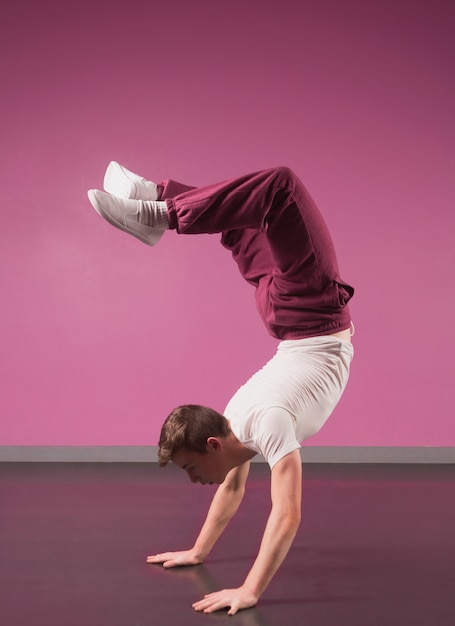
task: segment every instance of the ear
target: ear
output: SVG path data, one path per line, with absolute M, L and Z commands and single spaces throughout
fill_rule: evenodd
M 207 446 L 212 450 L 218 452 L 222 450 L 222 444 L 220 440 L 218 438 L 214 437 L 209 437 L 207 440 Z

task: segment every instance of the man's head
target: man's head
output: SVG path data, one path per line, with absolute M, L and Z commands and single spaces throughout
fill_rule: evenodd
M 158 460 L 160 467 L 164 467 L 171 459 L 188 472 L 193 481 L 190 470 L 194 471 L 194 482 L 223 482 L 218 475 L 212 477 L 214 464 L 219 465 L 217 458 L 222 450 L 222 440 L 226 439 L 231 433 L 228 421 L 225 417 L 216 411 L 207 407 L 199 405 L 185 405 L 175 408 L 165 421 L 162 427 L 159 443 Z M 200 476 L 196 471 L 191 469 L 196 465 L 200 467 L 204 464 L 204 472 L 208 476 Z

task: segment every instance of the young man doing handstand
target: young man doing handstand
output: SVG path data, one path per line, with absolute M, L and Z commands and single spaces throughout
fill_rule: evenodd
M 261 453 L 271 468 L 271 510 L 257 557 L 240 587 L 213 592 L 193 604 L 195 610 L 208 613 L 229 607 L 229 615 L 255 605 L 286 556 L 299 526 L 301 512 L 301 472 L 300 443 L 320 430 L 339 400 L 347 383 L 353 352 L 351 341 L 351 320 L 347 304 L 353 294 L 353 288 L 341 279 L 332 240 L 321 214 L 305 188 L 293 171 L 285 167 L 274 168 L 201 188 L 190 187 L 168 179 L 157 185 L 131 172 L 116 162 L 111 162 L 105 174 L 104 185 L 107 193 L 91 189 L 89 196 L 92 205 L 111 224 L 150 245 L 155 245 L 167 229 L 174 229 L 180 234 L 221 233 L 221 244 L 230 250 L 243 278 L 254 287 L 258 311 L 270 334 L 281 341 L 272 359 L 236 392 L 222 415 L 212 409 L 198 405 L 187 405 L 175 408 L 163 424 L 159 444 L 159 463 L 163 466 L 171 461 L 187 472 L 191 482 L 219 484 L 202 528 L 192 547 L 182 551 L 157 554 L 147 558 L 148 563 L 162 563 L 165 568 L 202 563 L 238 508 L 243 496 L 251 458 Z

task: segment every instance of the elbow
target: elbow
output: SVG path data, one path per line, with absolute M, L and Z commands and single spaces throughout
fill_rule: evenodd
M 294 506 L 288 506 L 280 510 L 274 511 L 272 508 L 272 514 L 275 518 L 278 527 L 289 532 L 295 531 L 296 532 L 299 527 L 301 520 L 301 512 L 300 508 L 297 504 Z
M 228 483 L 230 484 L 224 484 L 220 485 L 220 489 L 222 489 L 227 496 L 233 501 L 241 502 L 244 496 L 245 492 L 245 485 L 240 483 L 238 484 Z
M 300 510 L 295 516 L 293 519 L 293 524 L 295 528 L 296 533 L 301 523 L 301 515 Z
M 300 510 L 296 510 L 286 514 L 283 520 L 283 525 L 286 529 L 289 534 L 295 535 L 300 525 L 301 519 L 301 514 Z

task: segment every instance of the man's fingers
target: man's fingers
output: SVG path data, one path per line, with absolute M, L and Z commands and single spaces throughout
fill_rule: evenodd
M 170 568 L 174 567 L 179 564 L 174 560 L 166 560 L 166 557 L 155 557 L 149 556 L 151 557 L 147 557 L 146 561 L 147 563 L 156 564 L 161 564 L 165 568 Z
M 230 608 L 227 613 L 229 615 L 233 615 L 237 613 L 239 609 L 239 605 L 233 602 L 230 607 Z
M 171 552 L 162 553 L 151 555 L 146 558 L 147 563 L 158 563 L 163 564 L 163 567 L 170 568 L 181 566 L 197 565 L 203 561 L 196 553 L 196 555 L 190 550 L 185 551 Z
M 239 610 L 252 607 L 257 603 L 257 597 L 249 591 L 242 588 L 224 590 L 205 595 L 203 599 L 192 604 L 194 610 L 206 613 L 211 613 L 225 608 L 229 609 L 227 615 L 235 615 Z
M 148 563 L 152 563 L 163 564 L 163 566 L 170 566 L 169 563 L 173 563 L 172 557 L 170 554 L 164 553 L 163 554 L 151 555 L 147 557 L 146 562 Z
M 162 563 L 167 558 L 163 555 L 159 554 L 155 555 L 153 555 L 147 556 L 146 561 L 146 562 L 151 563 Z
M 222 609 L 230 606 L 230 602 L 221 597 L 217 592 L 212 594 L 208 594 L 201 600 L 197 602 L 192 605 L 194 610 L 198 611 L 202 611 L 205 613 L 211 613 Z M 231 612 L 233 609 L 233 613 L 228 614 L 233 614 L 238 610 L 231 607 Z

